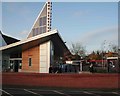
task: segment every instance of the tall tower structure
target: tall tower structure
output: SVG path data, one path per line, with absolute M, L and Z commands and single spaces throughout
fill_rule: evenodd
M 49 2 L 49 1 L 45 3 L 42 9 L 34 23 L 28 36 L 28 38 L 38 35 L 43 33 L 48 32 L 51 30 L 51 26 L 52 14 L 52 2 Z

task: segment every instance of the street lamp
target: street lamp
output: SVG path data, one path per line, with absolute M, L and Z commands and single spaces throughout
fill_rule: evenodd
M 104 60 L 103 62 L 104 58 L 104 52 L 106 41 L 107 40 L 104 40 L 101 46 L 102 52 L 102 67 L 104 67 Z
M 82 63 L 83 59 L 83 57 L 81 57 L 80 64 L 80 72 L 84 71 L 83 70 L 83 63 L 82 65 L 83 61 Z

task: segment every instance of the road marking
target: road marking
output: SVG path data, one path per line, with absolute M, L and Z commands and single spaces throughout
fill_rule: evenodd
M 120 94 L 117 92 L 112 92 L 112 93 L 120 96 Z
M 83 92 L 83 93 L 95 96 L 100 96 L 102 95 L 98 95 L 90 92 L 84 91 Z
M 40 96 L 44 96 L 39 94 L 26 89 L 24 89 L 25 91 L 30 93 Z
M 33 92 L 34 90 L 41 91 L 51 91 L 65 96 L 71 96 L 71 95 L 63 93 L 64 92 L 59 92 L 63 90 L 52 90 L 38 89 L 28 89 L 18 88 L 3 88 L 4 90 L 0 89 L 2 91 L 10 96 L 14 96 L 13 95 L 5 91 L 5 90 L 6 89 L 12 89 L 16 90 L 16 89 L 20 90 L 24 90 L 28 92 L 39 96 L 43 96 L 43 95 Z M 72 92 L 80 92 L 90 95 L 97 96 L 102 96 L 97 94 L 98 93 L 110 93 L 120 96 L 120 94 L 117 92 L 108 92 L 94 91 L 69 91 Z M 30 91 L 31 90 L 33 91 Z
M 72 96 L 58 91 L 57 90 L 53 90 L 53 92 L 66 96 Z
M 0 89 L 2 91 L 8 95 L 10 96 L 14 96 L 13 95 L 4 90 Z
M 25 89 L 30 90 L 43 91 L 52 91 L 54 90 L 50 90 L 40 89 L 32 89 L 28 88 L 30 89 L 26 88 Z M 22 90 L 25 88 L 3 88 L 5 89 L 9 89 L 13 90 L 11 89 L 16 90 L 17 89 L 18 90 Z

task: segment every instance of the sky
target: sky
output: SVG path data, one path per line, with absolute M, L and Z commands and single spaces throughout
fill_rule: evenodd
M 93 51 L 94 50 L 101 50 L 101 48 L 102 48 L 106 49 L 109 44 L 118 44 L 118 3 L 116 2 L 53 2 L 52 9 L 52 29 L 58 29 L 59 32 L 62 38 L 66 43 L 66 44 L 70 49 L 72 43 L 80 43 L 84 46 L 85 46 L 88 53 Z M 4 2 L 2 4 L 2 31 L 3 33 L 16 38 L 21 39 L 19 40 L 24 39 L 27 37 L 34 22 L 42 8 L 45 2 Z

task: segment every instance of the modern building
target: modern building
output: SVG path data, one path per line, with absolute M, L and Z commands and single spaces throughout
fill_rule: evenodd
M 49 73 L 49 69 L 50 65 L 53 65 L 61 59 L 61 57 L 63 57 L 65 53 L 70 53 L 68 49 L 57 30 L 51 30 L 51 22 L 52 16 L 51 18 L 52 3 L 50 2 L 46 2 L 40 13 L 34 23 L 28 36 L 26 40 L 16 41 L 18 42 L 12 42 L 8 44 L 2 44 L 4 45 L 0 47 L 0 51 L 2 51 L 2 66 L 4 66 L 3 71 L 6 71 L 10 69 L 13 69 L 13 71 L 18 72 L 28 72 L 45 73 Z M 6 39 L 2 38 L 3 41 Z M 4 58 L 6 59 L 3 59 Z

